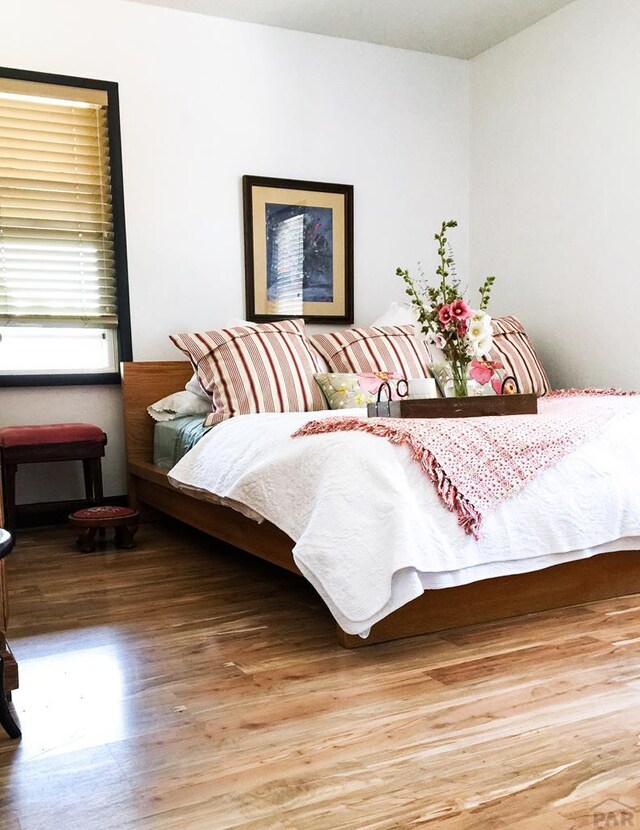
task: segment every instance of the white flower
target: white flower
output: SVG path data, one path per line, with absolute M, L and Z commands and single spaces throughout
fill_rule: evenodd
M 491 334 L 491 319 L 490 315 L 483 311 L 478 310 L 474 310 L 470 319 L 469 324 L 470 329 L 482 330 L 483 334 Z
M 470 337 L 470 344 L 475 357 L 478 359 L 489 355 L 493 345 L 493 339 L 491 334 L 485 334 L 477 338 Z
M 474 322 L 472 319 L 467 333 L 469 338 L 472 342 L 476 342 L 491 334 L 487 331 L 484 325 L 480 322 Z
M 478 310 L 474 310 L 470 319 L 468 332 L 468 336 L 471 347 L 475 357 L 479 359 L 484 356 L 490 353 L 492 346 L 492 338 L 491 317 L 483 311 Z

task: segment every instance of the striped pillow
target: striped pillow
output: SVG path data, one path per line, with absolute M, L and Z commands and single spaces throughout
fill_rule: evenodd
M 322 370 L 322 365 L 306 336 L 303 320 L 289 320 L 281 322 L 232 327 L 208 332 L 172 335 L 171 341 L 189 357 L 201 385 L 212 397 L 213 413 L 206 418 L 205 425 L 210 426 L 235 415 L 265 412 L 315 411 L 327 408 L 323 396 L 313 377 L 314 373 Z
M 550 390 L 550 383 L 546 372 L 540 361 L 532 344 L 528 337 L 522 324 L 516 317 L 509 316 L 492 319 L 493 335 L 493 348 L 491 354 L 493 360 L 499 359 L 504 365 L 507 375 L 513 375 L 516 379 L 522 393 L 534 393 L 539 397 L 547 394 Z
M 406 378 L 430 377 L 427 367 L 429 360 L 423 343 L 416 338 L 412 324 L 402 326 L 374 326 L 366 328 L 357 328 L 323 334 L 316 334 L 309 336 L 313 345 L 329 365 L 332 372 L 345 373 L 366 373 L 387 372 Z

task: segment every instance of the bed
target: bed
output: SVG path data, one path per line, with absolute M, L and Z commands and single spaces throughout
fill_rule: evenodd
M 532 572 L 479 580 L 465 585 L 426 591 L 373 626 L 366 638 L 346 632 L 338 627 L 338 641 L 343 647 L 352 648 L 493 620 L 503 619 L 618 596 L 640 592 L 640 554 L 633 550 L 615 550 L 605 554 L 557 565 Z M 136 362 L 123 364 L 123 389 L 129 496 L 134 506 L 153 508 L 201 530 L 214 537 L 290 571 L 300 573 L 293 556 L 294 541 L 285 533 L 267 521 L 259 524 L 229 507 L 205 502 L 177 489 L 170 483 L 166 470 L 153 465 L 153 423 L 145 410 L 149 404 L 183 387 L 193 372 L 188 361 L 170 362 Z

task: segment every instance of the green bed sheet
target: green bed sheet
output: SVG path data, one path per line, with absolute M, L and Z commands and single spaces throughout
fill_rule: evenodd
M 200 416 L 185 416 L 168 421 L 156 422 L 154 429 L 154 464 L 165 469 L 171 469 L 210 429 L 203 426 L 204 418 Z

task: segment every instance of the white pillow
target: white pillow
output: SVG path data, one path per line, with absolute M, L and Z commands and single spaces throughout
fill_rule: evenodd
M 195 372 L 185 386 L 185 391 L 199 398 L 203 401 L 206 401 L 211 407 L 211 398 L 202 388 L 199 383 Z
M 419 333 L 417 325 L 417 319 L 411 307 L 396 302 L 392 302 L 385 312 L 372 323 L 373 326 L 391 326 L 416 325 L 416 332 Z
M 186 416 L 205 416 L 211 413 L 212 407 L 211 399 L 202 392 L 198 395 L 186 390 L 174 393 L 158 401 L 147 408 L 149 415 L 156 421 L 167 421 Z
M 431 363 L 445 362 L 446 358 L 441 350 L 427 340 L 426 336 L 422 331 L 415 314 L 412 308 L 408 305 L 404 305 L 397 302 L 392 302 L 385 312 L 373 322 L 372 326 L 386 326 L 413 325 L 416 337 L 424 341 Z

